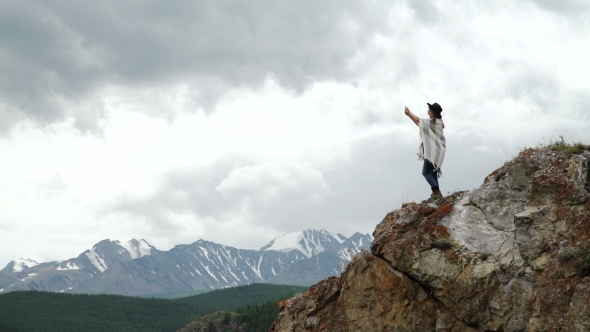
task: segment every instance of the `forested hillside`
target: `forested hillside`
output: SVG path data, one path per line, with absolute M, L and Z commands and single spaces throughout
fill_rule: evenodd
M 272 324 L 278 316 L 278 303 L 280 299 L 275 299 L 262 304 L 248 305 L 244 307 L 239 307 L 236 312 L 220 311 L 207 316 L 203 317 L 197 321 L 191 322 L 184 327 L 178 332 L 214 332 L 218 331 L 231 332 L 265 332 L 269 331 Z
M 302 287 L 279 285 L 255 284 L 226 289 L 179 299 L 158 299 L 108 295 L 67 294 L 35 291 L 19 291 L 0 295 L 0 329 L 10 331 L 146 331 L 176 331 L 190 322 L 217 311 L 225 310 L 234 311 L 239 307 L 256 307 L 269 301 L 307 290 Z
M 260 305 L 257 304 L 253 306 L 248 305 L 245 307 L 240 307 L 236 310 L 238 314 L 238 321 L 245 327 L 247 332 L 264 332 L 269 330 L 273 322 L 277 319 L 279 311 L 278 308 L 278 300 L 272 300 Z
M 308 287 L 304 287 L 287 285 L 261 284 L 251 284 L 251 285 L 236 287 L 213 291 L 206 293 L 178 299 L 176 301 L 189 304 L 206 305 L 213 303 L 217 310 L 235 311 L 239 307 L 243 307 L 254 304 L 262 304 L 272 300 L 276 300 L 292 294 L 307 291 Z

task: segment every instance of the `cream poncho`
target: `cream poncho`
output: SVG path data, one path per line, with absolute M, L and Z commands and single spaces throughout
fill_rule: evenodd
M 441 167 L 444 159 L 446 148 L 446 142 L 443 131 L 443 122 L 439 119 L 420 119 L 418 126 L 419 128 L 421 143 L 417 154 L 420 160 L 426 159 L 434 165 L 434 170 L 439 178 L 442 176 Z

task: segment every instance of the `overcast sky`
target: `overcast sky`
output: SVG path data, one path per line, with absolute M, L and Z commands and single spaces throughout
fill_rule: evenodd
M 71 259 L 102 239 L 144 239 L 161 250 L 203 239 L 244 249 L 258 249 L 277 236 L 313 227 L 349 236 L 355 232 L 370 233 L 387 212 L 399 208 L 402 202 L 424 200 L 431 194 L 415 154 L 420 143 L 417 128 L 403 113 L 404 106 L 426 118 L 427 101 L 442 105 L 448 149 L 440 181 L 443 194 L 480 186 L 485 176 L 516 155 L 520 149 L 563 134 L 568 141 L 590 141 L 590 2 L 585 0 L 483 1 L 343 1 L 247 1 L 231 0 L 209 1 L 25 1 L 0 0 L 0 269 L 13 259 L 21 257 L 41 261 Z

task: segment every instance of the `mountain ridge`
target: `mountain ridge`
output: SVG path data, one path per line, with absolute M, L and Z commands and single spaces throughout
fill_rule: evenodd
M 105 293 L 127 295 L 144 295 L 202 289 L 214 289 L 235 286 L 257 282 L 279 283 L 283 280 L 290 280 L 295 284 L 310 284 L 329 275 L 339 273 L 338 266 L 342 266 L 350 260 L 351 253 L 368 248 L 372 236 L 356 233 L 345 241 L 340 233 L 335 236 L 324 230 L 306 230 L 290 233 L 296 241 L 292 243 L 283 241 L 283 245 L 292 246 L 272 250 L 272 246 L 280 236 L 274 239 L 261 250 L 239 249 L 201 239 L 190 244 L 179 244 L 167 251 L 159 250 L 144 240 L 133 239 L 125 242 L 117 240 L 102 240 L 76 257 L 65 260 L 38 264 L 31 260 L 13 261 L 0 271 L 0 292 L 31 289 L 61 292 Z M 324 254 L 321 258 L 324 265 L 319 268 L 309 264 L 300 264 L 300 268 L 313 269 L 301 274 L 296 278 L 286 278 L 280 272 L 305 260 L 311 259 L 328 251 L 333 254 Z

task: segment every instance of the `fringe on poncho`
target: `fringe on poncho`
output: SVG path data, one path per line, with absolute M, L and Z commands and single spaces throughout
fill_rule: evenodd
M 444 160 L 446 148 L 446 141 L 444 136 L 442 120 L 438 119 L 434 120 L 430 119 L 420 119 L 418 126 L 419 128 L 421 143 L 417 154 L 420 160 L 424 160 L 425 159 L 431 162 L 435 166 L 434 170 L 436 173 L 438 178 L 442 177 L 441 167 Z

